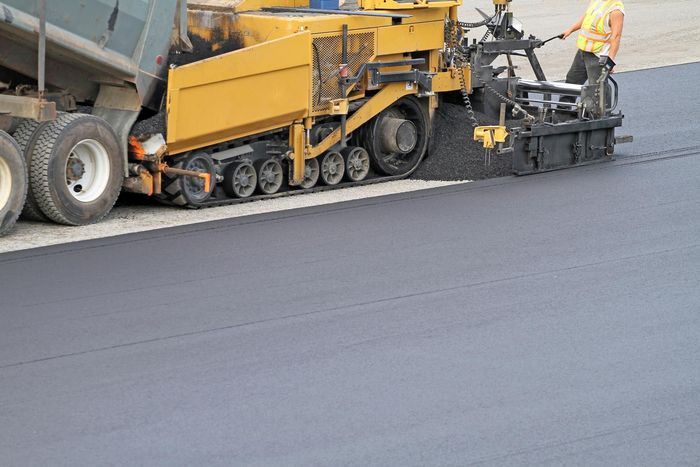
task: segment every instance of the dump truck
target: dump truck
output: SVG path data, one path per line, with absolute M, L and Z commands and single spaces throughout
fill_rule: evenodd
M 3 0 L 0 4 L 0 122 L 8 133 L 0 133 L 0 207 L 6 198 L 7 227 L 12 223 L 23 200 L 23 217 L 77 226 L 99 221 L 110 211 L 121 191 L 140 193 L 170 205 L 199 208 L 402 178 L 414 172 L 429 152 L 435 111 L 444 99 L 458 100 L 466 106 L 475 137 L 488 151 L 513 155 L 513 172 L 522 175 L 612 159 L 623 115 L 617 110 L 617 87 L 605 72 L 600 82 L 582 86 L 548 82 L 534 52 L 547 42 L 529 35 L 511 12 L 511 0 L 493 0 L 493 11 L 468 24 L 458 19 L 457 10 L 463 0 L 345 0 L 246 0 L 99 0 L 89 1 Z M 517 78 L 511 57 L 526 56 L 537 80 Z M 474 108 L 499 119 L 499 124 L 487 126 L 476 120 Z M 506 113 L 519 120 L 518 127 L 505 128 Z

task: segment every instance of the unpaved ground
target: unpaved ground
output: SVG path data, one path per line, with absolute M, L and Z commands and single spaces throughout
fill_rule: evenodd
M 625 0 L 626 17 L 622 47 L 617 59 L 619 72 L 700 61 L 700 0 Z M 524 24 L 526 34 L 545 39 L 558 35 L 579 18 L 590 0 L 513 0 L 512 7 L 516 17 Z M 572 35 L 567 41 L 554 40 L 537 52 L 548 79 L 553 80 L 564 79 L 575 51 L 575 35 Z M 477 7 L 487 12 L 492 11 L 492 0 L 465 1 L 460 10 L 460 18 L 465 21 L 476 21 L 481 18 L 473 8 Z M 525 60 L 520 62 L 523 66 L 519 72 L 521 76 L 532 78 Z
M 429 188 L 446 184 L 441 181 L 406 180 L 369 186 L 239 205 L 195 211 L 175 209 L 157 206 L 131 205 L 118 206 L 106 220 L 97 225 L 75 228 L 39 223 L 20 222 L 12 234 L 0 240 L 0 252 L 10 251 L 180 225 L 337 202 Z M 700 61 L 700 2 L 696 0 L 628 0 L 626 4 L 627 16 L 622 50 L 618 58 L 619 71 L 624 71 Z M 569 26 L 585 9 L 588 0 L 514 0 L 513 7 L 517 17 L 523 22 L 527 33 L 543 38 L 554 36 Z M 575 37 L 565 41 L 553 41 L 539 51 L 540 59 L 549 79 L 562 79 L 566 74 L 575 50 Z M 473 6 L 491 12 L 491 0 L 466 1 L 459 11 L 462 20 L 471 21 L 480 19 Z M 526 61 L 521 63 L 520 75 L 531 78 Z

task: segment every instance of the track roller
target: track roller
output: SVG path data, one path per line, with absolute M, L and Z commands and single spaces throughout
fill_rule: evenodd
M 324 184 L 331 186 L 333 185 L 337 185 L 343 178 L 345 170 L 345 162 L 341 154 L 336 151 L 328 151 L 321 157 L 320 168 L 320 176 Z
M 370 167 L 370 160 L 369 155 L 366 150 L 361 147 L 347 147 L 342 151 L 345 161 L 345 177 L 352 182 L 358 182 L 364 180 L 368 175 Z
M 175 159 L 171 166 L 173 168 L 206 173 L 210 173 L 212 182 L 207 191 L 205 180 L 196 177 L 164 174 L 162 193 L 159 197 L 164 203 L 180 206 L 186 206 L 197 207 L 209 199 L 214 189 L 216 172 L 213 160 L 209 155 L 203 152 L 194 152 Z
M 257 181 L 260 192 L 267 195 L 277 193 L 283 185 L 284 181 L 284 171 L 279 161 L 275 159 L 269 159 L 264 161 L 260 161 L 256 163 L 257 171 Z
M 251 196 L 255 191 L 257 185 L 258 179 L 256 171 L 252 164 L 248 161 L 232 162 L 227 166 L 224 172 L 224 190 L 228 196 L 240 198 L 246 198 Z
M 314 187 L 318 181 L 320 173 L 319 163 L 317 158 L 316 158 L 306 160 L 305 167 L 305 171 L 304 178 L 300 186 L 300 187 L 304 189 L 308 189 Z

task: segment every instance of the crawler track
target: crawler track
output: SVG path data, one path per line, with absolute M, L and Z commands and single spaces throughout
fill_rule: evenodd
M 396 176 L 378 176 L 357 182 L 343 182 L 332 186 L 322 185 L 318 185 L 308 189 L 302 189 L 292 188 L 269 195 L 256 195 L 245 198 L 227 198 L 223 199 L 217 198 L 212 198 L 197 205 L 187 205 L 182 207 L 193 209 L 198 209 L 238 204 L 251 202 L 292 196 L 304 194 L 325 192 L 345 188 L 370 185 L 404 179 L 408 178 L 418 167 L 405 174 Z

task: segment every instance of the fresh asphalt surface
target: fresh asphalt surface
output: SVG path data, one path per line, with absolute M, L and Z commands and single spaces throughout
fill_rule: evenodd
M 0 465 L 458 465 L 699 465 L 700 453 L 700 155 L 680 152 L 665 156 L 620 158 L 618 162 L 522 178 L 507 178 L 381 198 L 238 219 L 0 255 Z M 620 152 L 624 156 L 698 145 L 698 93 L 694 85 L 700 64 L 620 75 L 629 130 L 638 141 Z M 660 98 L 657 84 L 669 85 Z

